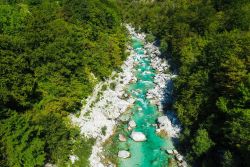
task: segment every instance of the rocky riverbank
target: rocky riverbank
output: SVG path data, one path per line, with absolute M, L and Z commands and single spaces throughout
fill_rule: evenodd
M 172 83 L 172 78 L 176 76 L 167 73 L 169 66 L 167 61 L 159 58 L 160 52 L 158 48 L 151 43 L 147 43 L 144 47 L 146 51 L 143 55 L 135 52 L 131 46 L 127 47 L 130 55 L 122 66 L 122 72 L 118 73 L 112 73 L 111 77 L 104 82 L 99 83 L 95 88 L 91 96 L 86 100 L 86 104 L 82 108 L 80 116 L 71 115 L 72 122 L 79 126 L 82 134 L 89 138 L 95 138 L 96 142 L 94 146 L 89 160 L 92 167 L 100 167 L 105 166 L 102 162 L 102 154 L 103 150 L 102 145 L 113 133 L 114 127 L 122 120 L 128 121 L 130 119 L 120 115 L 129 109 L 135 101 L 133 97 L 127 94 L 128 85 L 137 81 L 134 67 L 138 64 L 138 60 L 144 56 L 149 56 L 151 60 L 151 66 L 156 70 L 156 74 L 154 78 L 154 89 L 150 89 L 147 94 L 147 98 L 152 103 L 158 106 L 159 112 L 163 112 L 163 105 L 168 101 L 167 97 L 171 94 L 171 89 L 169 87 Z M 158 125 L 156 131 L 165 131 L 169 137 L 177 137 L 180 132 L 180 126 L 173 121 L 173 117 L 166 115 L 159 119 L 158 120 Z M 126 25 L 130 35 L 145 42 L 145 34 L 136 32 L 131 26 Z M 119 158 L 122 156 L 128 158 L 131 156 L 129 152 L 122 150 L 118 153 Z M 134 122 L 130 122 L 132 128 L 136 126 Z M 135 139 L 137 139 L 136 132 L 132 132 Z M 126 141 L 125 137 L 120 135 L 119 137 L 123 140 Z M 146 140 L 146 136 L 144 137 L 142 141 Z
M 158 120 L 158 123 L 160 123 L 159 129 L 156 130 L 162 130 L 166 131 L 169 137 L 177 138 L 181 130 L 181 126 L 180 125 L 172 115 L 170 111 L 164 111 L 164 105 L 171 103 L 173 84 L 173 83 L 172 79 L 176 77 L 176 75 L 174 74 L 170 74 L 169 69 L 170 67 L 166 60 L 167 59 L 163 59 L 159 58 L 160 54 L 159 48 L 157 47 L 152 43 L 148 43 L 144 46 L 147 51 L 147 56 L 148 54 L 151 58 L 151 66 L 156 70 L 156 74 L 154 78 L 154 85 L 155 83 L 154 89 L 150 89 L 147 94 L 147 98 L 149 99 L 151 103 L 156 104 L 158 107 L 158 111 L 165 114 L 165 116 L 161 116 Z
M 92 167 L 100 167 L 104 166 L 101 162 L 102 144 L 102 143 L 112 135 L 114 127 L 118 124 L 118 117 L 124 112 L 134 103 L 134 99 L 132 97 L 128 97 L 125 92 L 126 87 L 135 77 L 133 73 L 133 67 L 134 61 L 133 56 L 135 55 L 130 55 L 127 59 L 122 66 L 122 73 L 113 73 L 107 81 L 99 83 L 95 88 L 92 94 L 86 101 L 86 105 L 82 109 L 79 118 L 74 115 L 71 116 L 73 122 L 80 127 L 81 133 L 87 137 L 96 139 L 96 143 L 93 147 L 92 153 L 89 160 Z

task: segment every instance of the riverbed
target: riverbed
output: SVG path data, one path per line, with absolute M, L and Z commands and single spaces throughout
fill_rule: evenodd
M 143 42 L 133 36 L 132 40 L 133 50 L 137 54 L 134 58 L 136 63 L 135 70 L 137 81 L 129 85 L 128 94 L 134 98 L 135 102 L 128 113 L 131 115 L 131 120 L 135 121 L 136 126 L 132 131 L 138 132 L 142 132 L 147 138 L 147 140 L 142 142 L 137 142 L 128 137 L 128 140 L 125 142 L 120 142 L 119 149 L 128 151 L 132 154 L 130 158 L 122 159 L 119 160 L 119 166 L 124 167 L 134 167 L 138 166 L 143 167 L 157 167 L 168 166 L 168 154 L 166 154 L 166 150 L 174 149 L 171 139 L 166 136 L 161 136 L 156 133 L 157 128 L 156 123 L 157 118 L 163 114 L 158 111 L 156 104 L 152 104 L 147 97 L 148 90 L 153 89 L 155 85 L 154 82 L 154 78 L 156 74 L 156 70 L 151 66 L 151 57 L 148 55 L 146 50 L 143 46 Z M 130 133 L 128 129 L 128 125 L 124 123 L 123 131 L 123 135 Z
M 82 108 L 80 116 L 71 115 L 72 122 L 79 126 L 82 134 L 87 137 L 97 139 L 92 149 L 92 153 L 89 159 L 91 167 L 117 166 L 126 167 L 166 167 L 172 164 L 176 164 L 176 160 L 182 166 L 186 166 L 182 156 L 174 149 L 173 139 L 177 139 L 181 129 L 174 113 L 165 107 L 172 103 L 173 78 L 177 76 L 170 72 L 167 60 L 160 58 L 160 50 L 152 43 L 145 42 L 145 34 L 136 32 L 131 26 L 126 25 L 132 42 L 128 46 L 129 55 L 124 63 L 121 67 L 121 73 L 113 72 L 111 76 L 105 81 L 97 84 L 92 94 L 86 99 L 86 103 Z M 136 141 L 132 134 L 140 133 L 139 137 L 144 139 L 140 141 Z

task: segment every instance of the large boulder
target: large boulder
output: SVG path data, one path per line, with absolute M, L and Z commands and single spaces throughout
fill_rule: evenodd
M 126 137 L 122 134 L 119 134 L 119 141 L 124 142 L 128 141 L 127 140 Z
M 136 124 L 134 120 L 130 120 L 128 124 L 129 127 L 134 128 L 136 127 Z
M 160 116 L 162 117 L 158 117 L 157 122 L 158 122 L 160 127 L 162 127 L 167 126 L 167 127 L 171 126 L 171 122 L 168 118 L 167 116 Z
M 141 132 L 137 132 L 133 131 L 130 136 L 133 140 L 137 142 L 141 142 L 147 140 L 146 136 Z
M 172 123 L 170 119 L 169 120 L 168 116 L 160 116 L 162 117 L 158 117 L 157 121 L 158 123 L 159 129 L 164 130 L 166 133 L 167 131 L 168 136 L 171 137 L 178 137 L 179 133 L 181 129 L 180 126 L 173 124 Z
M 130 157 L 130 152 L 129 152 L 125 150 L 122 150 L 118 152 L 118 157 L 120 158 L 124 158 L 125 159 Z

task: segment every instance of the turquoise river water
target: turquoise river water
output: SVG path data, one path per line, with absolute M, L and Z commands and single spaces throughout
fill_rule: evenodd
M 150 103 L 146 96 L 148 90 L 154 88 L 153 78 L 155 74 L 155 70 L 151 67 L 150 63 L 151 61 L 149 56 L 145 57 L 144 52 L 143 43 L 139 40 L 135 38 L 132 39 L 133 49 L 142 57 L 136 58 L 139 64 L 135 67 L 136 72 L 137 82 L 130 85 L 128 90 L 129 94 L 135 98 L 136 100 L 134 104 L 131 108 L 129 112 L 131 114 L 131 118 L 135 121 L 137 125 L 133 131 L 142 132 L 147 136 L 147 140 L 143 142 L 136 142 L 129 138 L 126 142 L 119 142 L 119 149 L 126 149 L 131 153 L 131 157 L 126 159 L 119 159 L 119 166 L 124 167 L 168 167 L 168 155 L 166 154 L 165 149 L 174 149 L 173 144 L 169 138 L 163 138 L 157 135 L 155 131 L 156 127 L 151 124 L 155 124 L 156 120 L 162 113 L 159 113 L 156 105 Z M 127 124 L 123 124 L 123 129 L 127 128 Z M 142 110 L 138 109 L 142 107 Z M 127 132 L 128 134 L 131 132 Z

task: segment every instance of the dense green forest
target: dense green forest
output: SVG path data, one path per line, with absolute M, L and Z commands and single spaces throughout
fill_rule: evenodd
M 88 140 L 81 137 L 77 128 L 72 126 L 67 116 L 71 113 L 77 112 L 81 106 L 81 100 L 88 96 L 97 82 L 104 79 L 110 75 L 113 70 L 118 70 L 125 57 L 124 52 L 126 40 L 125 30 L 121 25 L 121 20 L 117 14 L 117 8 L 112 1 L 94 0 L 60 0 L 56 1 L 50 0 L 0 0 L 0 76 L 0 167 L 8 166 L 23 167 L 43 166 L 47 162 L 54 163 L 60 166 L 65 166 L 69 163 L 69 155 L 76 154 L 80 159 L 75 166 L 87 166 L 87 160 L 90 153 L 93 140 Z
M 78 112 L 81 105 L 81 100 L 88 96 L 97 82 L 109 76 L 113 70 L 118 70 L 126 56 L 124 52 L 125 46 L 127 40 L 125 31 L 121 24 L 123 22 L 131 23 L 143 32 L 147 32 L 149 40 L 157 40 L 164 57 L 172 61 L 174 66 L 178 71 L 178 77 L 174 80 L 175 88 L 174 92 L 175 102 L 171 107 L 175 110 L 183 126 L 179 147 L 191 165 L 207 167 L 221 166 L 226 167 L 250 166 L 250 76 L 249 72 L 250 64 L 250 2 L 246 0 L 130 0 L 77 0 L 0 0 L 0 128 L 0 167 L 10 166 L 21 167 L 43 166 L 47 162 L 54 163 L 60 166 L 70 165 L 69 155 L 76 154 L 81 159 L 74 166 L 87 166 L 93 140 L 81 137 L 78 129 L 70 124 L 68 114 Z
M 166 58 L 172 60 L 178 71 L 178 78 L 174 81 L 175 87 L 174 93 L 175 99 L 173 107 L 176 111 L 179 118 L 183 126 L 183 131 L 180 138 L 180 148 L 186 157 L 190 165 L 208 167 L 213 167 L 217 166 L 228 167 L 250 166 L 250 78 L 249 74 L 250 62 L 250 2 L 246 0 L 196 0 L 192 1 L 186 0 L 146 0 L 142 1 L 128 0 L 118 0 L 118 4 L 123 15 L 125 22 L 131 23 L 143 32 L 148 33 L 148 39 L 157 39 L 160 43 L 161 51 Z

